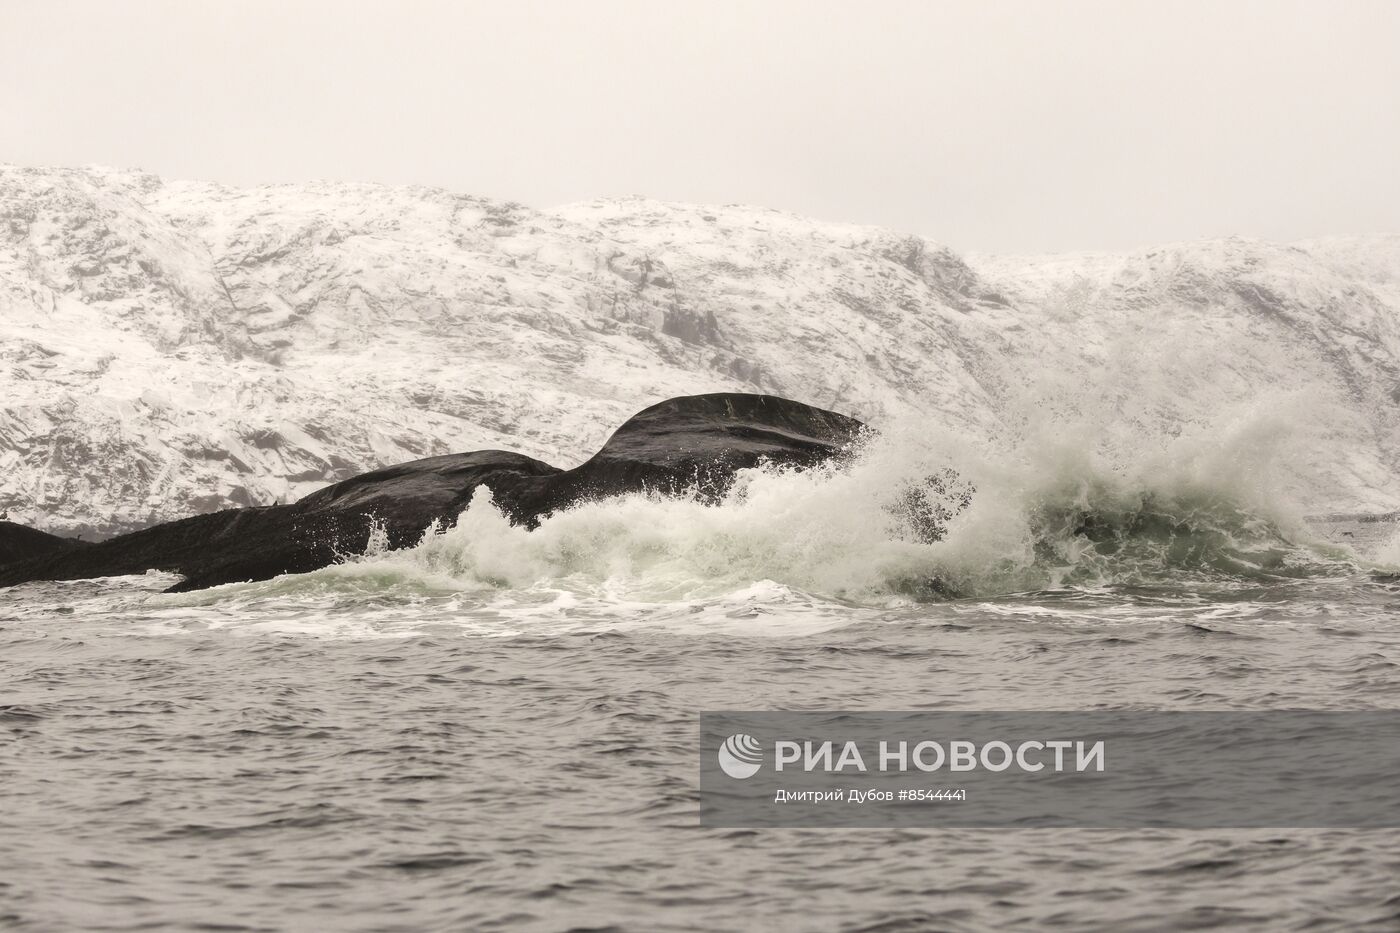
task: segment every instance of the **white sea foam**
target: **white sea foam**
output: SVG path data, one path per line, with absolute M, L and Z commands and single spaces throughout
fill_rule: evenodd
M 1382 567 L 1394 571 L 1400 572 L 1400 526 L 1393 533 L 1378 550 L 1375 556 L 1375 562 Z
M 1307 503 L 1326 499 L 1324 485 L 1346 467 L 1354 425 L 1349 407 L 1328 384 L 1305 383 L 1274 392 L 1223 386 L 1208 406 L 1186 405 L 1182 380 L 1234 351 L 1227 343 L 1200 348 L 1174 330 L 1164 329 L 1153 339 L 1097 348 L 1098 366 L 1080 370 L 1003 368 L 995 376 L 1004 405 L 998 431 L 958 430 L 938 418 L 901 418 L 866 437 L 847 457 L 808 472 L 771 467 L 743 471 L 720 502 L 637 494 L 583 503 L 546 517 L 534 530 L 512 525 L 483 486 L 451 525 L 429 529 L 415 546 L 390 551 L 383 535 L 373 535 L 364 553 L 314 573 L 163 598 L 167 604 L 186 607 L 278 602 L 332 612 L 340 606 L 390 599 L 406 619 L 458 609 L 497 632 L 529 625 L 700 619 L 710 626 L 747 618 L 759 630 L 769 609 L 820 627 L 858 607 L 880 609 L 958 597 L 981 598 L 1064 587 L 1242 585 L 1363 569 L 1353 554 L 1319 542 L 1301 519 Z M 945 511 L 936 541 L 920 519 Z
M 1304 547 L 1309 541 L 1288 492 L 1300 444 L 1313 442 L 1298 424 L 1296 398 L 1240 404 L 1165 432 L 1149 433 L 1140 421 L 1108 423 L 1082 405 L 1073 413 L 1047 411 L 997 438 L 977 438 L 906 422 L 869 437 L 850 458 L 813 471 L 767 468 L 744 471 L 720 503 L 635 494 L 585 503 L 549 516 L 534 531 L 510 524 L 483 486 L 451 527 L 431 529 L 416 546 L 393 552 L 380 547 L 293 585 L 398 586 L 504 595 L 543 590 L 612 603 L 668 604 L 717 598 L 768 580 L 786 590 L 862 605 L 883 605 L 950 596 L 984 596 L 1072 585 L 1164 582 L 1185 575 L 1223 580 L 1309 573 L 1316 563 L 1340 557 Z M 953 511 L 964 483 L 975 489 L 969 506 L 947 522 L 942 541 L 922 537 L 907 508 L 908 490 L 921 489 Z M 952 469 L 959 481 L 930 489 L 927 480 Z

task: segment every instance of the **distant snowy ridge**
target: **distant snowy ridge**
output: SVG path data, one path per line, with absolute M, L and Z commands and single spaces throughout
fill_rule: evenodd
M 1169 432 L 1240 399 L 1328 397 L 1343 406 L 1315 426 L 1325 434 L 1306 494 L 1313 507 L 1384 512 L 1400 505 L 1400 236 L 1280 244 L 1234 239 L 1174 245 L 1127 255 L 962 258 L 932 241 L 871 227 L 820 222 L 773 210 L 614 198 L 545 211 L 432 189 L 327 182 L 242 189 L 114 170 L 0 168 L 0 512 L 46 530 L 104 534 L 217 508 L 292 500 L 333 481 L 385 464 L 476 448 L 508 448 L 568 466 L 601 444 L 611 428 L 645 405 L 676 395 L 725 390 L 769 392 L 845 412 L 872 423 L 991 434 L 1045 411 L 1080 410 Z

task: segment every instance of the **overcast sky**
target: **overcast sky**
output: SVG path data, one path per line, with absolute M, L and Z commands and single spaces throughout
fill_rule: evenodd
M 819 0 L 628 0 L 393 2 L 262 0 L 4 0 L 0 32 L 0 160 L 30 165 L 99 163 L 240 184 L 325 178 L 428 184 L 540 206 L 621 193 L 697 202 L 745 202 L 917 232 L 964 250 L 1014 252 L 1127 247 L 1232 233 L 1286 239 L 1334 233 L 1400 232 L 1400 4 L 1397 0 L 1052 2 Z

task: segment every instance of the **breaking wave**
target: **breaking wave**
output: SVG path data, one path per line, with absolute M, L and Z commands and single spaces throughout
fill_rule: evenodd
M 1232 585 L 1345 572 L 1354 566 L 1351 555 L 1313 540 L 1288 492 L 1298 445 L 1312 442 L 1298 427 L 1298 401 L 1243 406 L 1166 432 L 1107 430 L 1092 413 L 1039 413 L 996 437 L 974 438 L 907 422 L 870 436 L 844 459 L 813 471 L 765 468 L 744 471 L 721 502 L 637 495 L 587 502 L 549 516 L 534 531 L 512 525 L 483 486 L 451 527 L 430 529 L 416 546 L 392 552 L 373 539 L 366 553 L 311 577 L 410 582 L 433 589 L 498 591 L 543 588 L 612 599 L 653 603 L 712 598 L 765 582 L 850 604 L 873 605 L 1069 588 L 1187 583 Z

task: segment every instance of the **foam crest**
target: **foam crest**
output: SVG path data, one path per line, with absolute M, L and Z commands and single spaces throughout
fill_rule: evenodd
M 993 438 L 974 438 L 907 422 L 868 437 L 848 458 L 816 470 L 756 469 L 742 472 L 722 502 L 634 495 L 584 503 L 549 516 L 534 530 L 512 526 L 483 487 L 451 527 L 430 529 L 417 546 L 399 551 L 376 550 L 324 574 L 355 578 L 386 575 L 431 586 L 492 593 L 547 588 L 604 600 L 661 603 L 710 598 L 765 581 L 830 599 L 871 606 L 961 596 L 984 596 L 1058 587 L 1158 583 L 1188 577 L 1228 583 L 1317 573 L 1329 559 L 1303 545 L 1307 538 L 1285 489 L 1297 475 L 1286 468 L 1304 437 L 1284 413 L 1298 408 L 1275 401 L 1238 406 L 1165 432 L 1142 421 L 1106 421 L 1094 410 L 1046 410 Z M 927 534 L 929 510 L 947 516 L 936 535 Z M 959 497 L 972 490 L 970 505 L 959 511 Z

